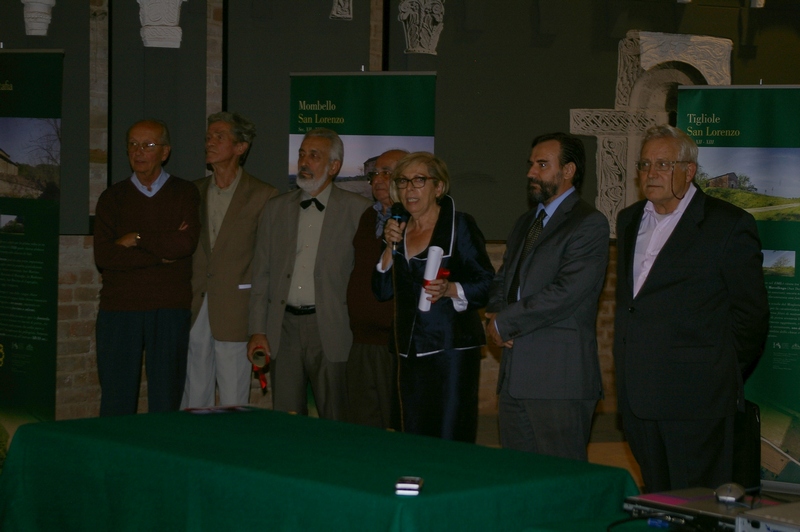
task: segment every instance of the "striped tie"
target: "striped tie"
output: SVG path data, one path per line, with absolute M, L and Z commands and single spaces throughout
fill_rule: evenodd
M 546 215 L 545 209 L 541 209 L 534 222 L 531 226 L 526 236 L 525 242 L 512 280 L 507 299 L 508 303 L 511 304 L 517 301 L 517 294 L 519 287 L 520 270 L 522 264 L 532 249 L 534 244 L 543 230 L 543 221 Z

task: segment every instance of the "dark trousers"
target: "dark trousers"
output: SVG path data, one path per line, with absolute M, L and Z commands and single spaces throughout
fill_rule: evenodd
M 380 345 L 354 343 L 350 351 L 347 364 L 348 414 L 347 420 L 352 423 L 383 428 L 397 428 L 393 412 L 396 408 L 397 364 L 395 355 L 389 352 L 388 344 Z
M 407 357 L 400 357 L 399 366 L 399 377 L 401 412 L 405 432 L 438 437 L 445 439 L 475 443 L 477 429 L 478 391 L 480 368 L 480 347 L 463 350 L 450 349 L 437 353 L 420 357 L 412 353 Z
M 325 357 L 324 351 L 315 314 L 296 316 L 287 312 L 284 316 L 279 351 L 270 363 L 270 369 L 273 397 L 273 408 L 278 411 L 291 412 L 308 415 L 307 388 L 310 382 L 319 417 L 338 421 L 345 420 L 347 407 L 346 362 L 332 362 Z
M 586 461 L 593 414 L 597 403 L 597 399 L 585 400 L 517 399 L 510 396 L 504 386 L 499 395 L 499 413 L 500 441 L 503 448 Z
M 620 408 L 625 436 L 640 467 L 646 491 L 652 493 L 694 487 L 716 488 L 724 483 L 733 481 L 733 437 L 734 415 L 716 419 L 662 420 L 652 420 L 637 418 L 624 400 L 620 400 Z
M 145 364 L 146 368 L 149 412 L 173 411 L 179 409 L 185 380 L 191 312 L 187 309 L 158 309 L 150 311 L 99 311 L 96 326 L 98 376 L 102 392 L 100 410 L 100 416 L 131 414 L 137 413 L 143 351 L 146 357 Z

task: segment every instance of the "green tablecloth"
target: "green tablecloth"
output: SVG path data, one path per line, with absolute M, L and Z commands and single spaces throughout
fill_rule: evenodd
M 346 424 L 256 409 L 249 411 L 200 415 L 184 412 L 36 423 L 18 428 L 0 478 L 0 529 L 6 531 L 123 530 L 261 530 L 426 530 L 570 530 L 568 522 L 585 522 L 574 530 L 605 530 L 605 524 L 625 516 L 620 507 L 625 497 L 638 492 L 633 479 L 622 469 L 385 431 Z M 394 495 L 394 482 L 404 474 L 424 477 L 424 488 L 417 498 Z

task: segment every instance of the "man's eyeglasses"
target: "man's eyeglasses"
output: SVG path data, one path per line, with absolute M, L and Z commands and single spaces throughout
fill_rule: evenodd
M 406 189 L 410 182 L 414 188 L 420 189 L 424 187 L 427 180 L 436 180 L 436 178 L 424 176 L 417 176 L 410 179 L 402 177 L 394 180 L 395 185 L 399 189 Z
M 376 177 L 389 178 L 391 177 L 392 171 L 382 170 L 384 171 L 378 171 L 368 172 L 367 176 L 368 176 L 369 183 L 371 184 Z
M 676 164 L 687 164 L 691 161 L 672 161 L 658 160 L 654 162 L 646 160 L 637 161 L 635 165 L 638 172 L 641 173 L 648 173 L 652 167 L 656 172 L 661 173 L 671 172 Z
M 129 152 L 136 152 L 140 150 L 140 149 L 146 152 L 151 152 L 155 150 L 156 146 L 163 146 L 166 144 L 152 143 L 154 142 L 145 143 L 141 143 L 133 141 L 127 142 L 127 148 Z

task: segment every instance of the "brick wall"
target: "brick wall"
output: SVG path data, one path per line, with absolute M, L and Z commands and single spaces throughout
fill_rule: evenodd
M 616 388 L 614 374 L 613 347 L 615 304 L 617 250 L 616 243 L 612 243 L 609 248 L 609 260 L 604 287 L 600 297 L 596 329 L 600 364 L 605 398 L 598 406 L 598 412 L 608 413 L 617 411 L 616 398 Z
M 99 411 L 100 392 L 96 369 L 94 327 L 97 312 L 100 277 L 93 263 L 92 250 L 92 238 L 88 236 L 69 236 L 60 238 L 59 261 L 57 378 L 56 401 L 56 419 L 63 419 L 96 416 Z
M 208 17 L 207 30 L 207 99 L 206 112 L 207 116 L 222 110 L 222 58 L 223 0 L 207 0 Z

